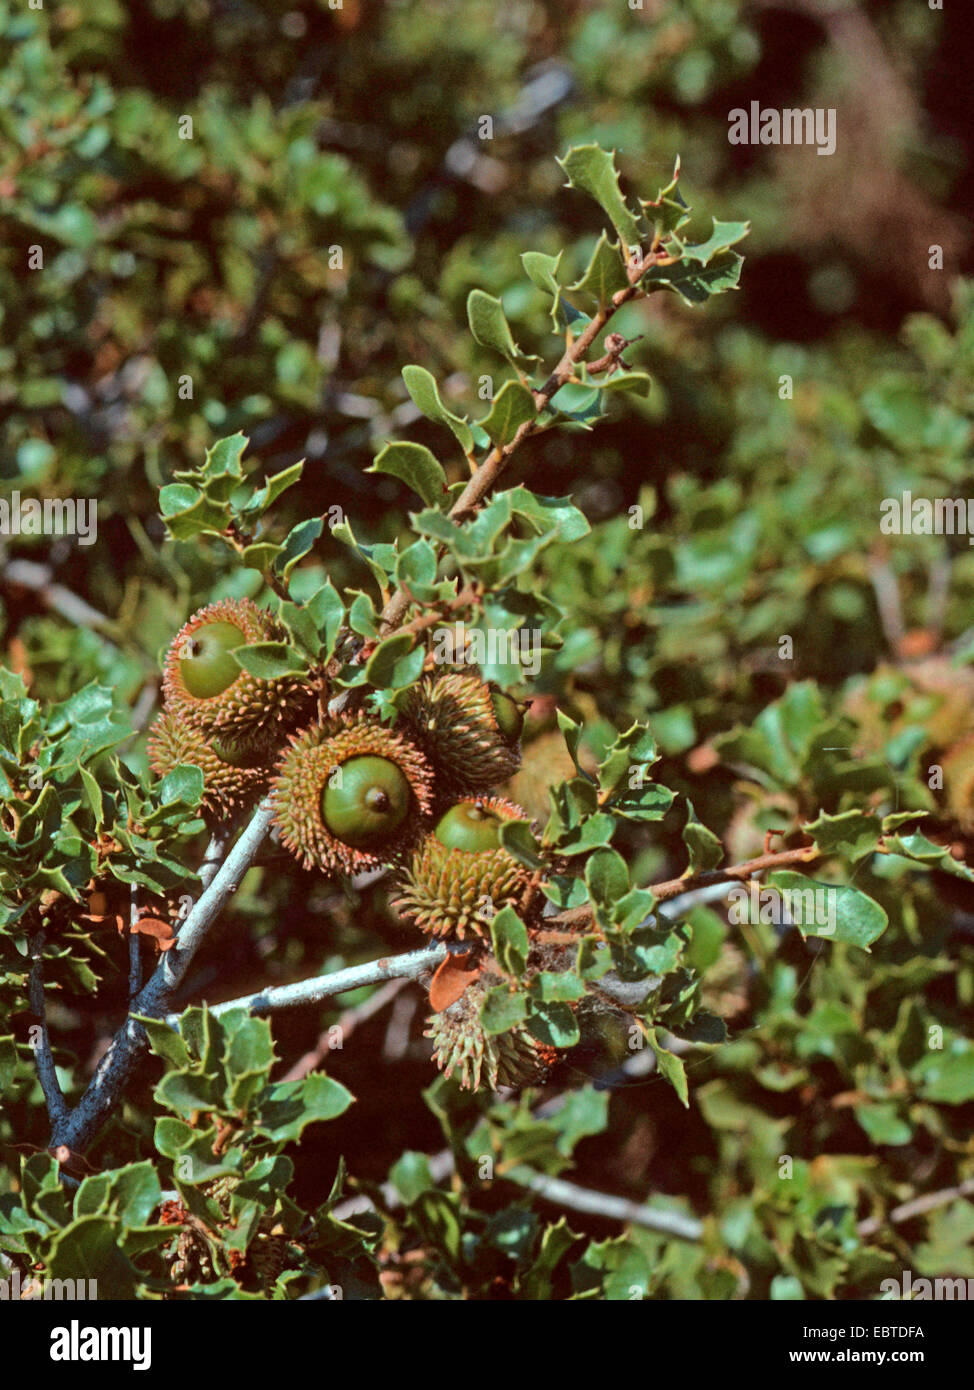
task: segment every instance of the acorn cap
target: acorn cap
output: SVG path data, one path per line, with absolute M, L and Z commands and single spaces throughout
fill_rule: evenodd
M 508 696 L 493 691 L 474 674 L 451 671 L 444 674 L 426 677 L 408 692 L 402 711 L 411 733 L 436 769 L 450 784 L 453 794 L 486 791 L 513 775 L 521 762 L 517 742 L 521 726 L 520 709 Z
M 361 714 L 310 729 L 292 738 L 272 781 L 272 803 L 281 841 L 307 868 L 316 867 L 327 873 L 353 873 L 396 861 L 413 846 L 431 806 L 432 774 L 424 757 L 408 739 L 381 725 L 367 722 Z
M 520 1087 L 542 1081 L 557 1056 L 557 1051 L 537 1041 L 522 1023 L 502 1034 L 486 1034 L 480 1019 L 480 1010 L 488 989 L 500 980 L 484 975 L 475 983 L 470 985 L 460 999 L 444 1010 L 430 1015 L 424 1036 L 432 1040 L 434 1061 L 447 1078 L 455 1073 L 462 1089 L 475 1090 L 485 1086 L 495 1091 L 499 1086 Z
M 312 716 L 315 696 L 306 678 L 294 674 L 265 681 L 242 670 L 231 653 L 233 648 L 264 641 L 282 641 L 287 635 L 269 612 L 260 608 L 249 599 L 227 600 L 209 605 L 193 615 L 176 636 L 166 656 L 163 686 L 166 706 L 185 723 L 199 729 L 205 736 L 221 732 L 236 739 L 285 730 Z
M 436 936 L 453 936 L 461 940 L 470 935 L 489 937 L 491 914 L 518 900 L 530 878 L 530 871 L 498 843 L 496 848 L 466 849 L 458 846 L 453 831 L 465 836 L 468 822 L 466 815 L 454 820 L 455 812 L 476 806 L 488 821 L 527 820 L 524 810 L 500 797 L 483 797 L 474 802 L 461 803 L 441 817 L 433 833 L 426 835 L 403 874 L 401 894 L 392 905 L 422 930 Z M 473 822 L 473 834 L 480 835 L 483 820 Z M 442 832 L 454 843 L 446 845 L 439 837 Z
M 174 711 L 163 711 L 150 729 L 147 742 L 147 751 L 151 769 L 161 778 L 178 765 L 194 765 L 202 771 L 204 781 L 203 810 L 213 815 L 226 815 L 255 804 L 268 789 L 277 745 L 272 741 L 233 741 L 228 738 L 208 742 L 199 730 L 187 724 Z

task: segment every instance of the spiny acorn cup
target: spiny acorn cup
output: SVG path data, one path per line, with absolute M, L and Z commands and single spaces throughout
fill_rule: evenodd
M 292 729 L 312 716 L 315 696 L 306 678 L 292 674 L 266 681 L 242 670 L 232 654 L 234 648 L 266 641 L 285 641 L 287 635 L 270 613 L 247 599 L 219 601 L 200 610 L 182 628 L 171 645 L 166 658 L 163 687 L 167 708 L 207 736 L 221 731 L 239 738 L 267 731 Z
M 447 1078 L 455 1073 L 462 1089 L 475 1090 L 485 1083 L 494 1091 L 500 1086 L 518 1087 L 542 1081 L 558 1055 L 556 1050 L 541 1043 L 521 1024 L 502 1034 L 492 1035 L 485 1032 L 480 1017 L 480 1009 L 489 988 L 500 980 L 485 975 L 469 986 L 460 999 L 446 1009 L 430 1016 L 424 1035 L 432 1040 L 434 1061 Z
M 491 690 L 478 676 L 468 673 L 449 672 L 425 678 L 408 693 L 402 712 L 410 730 L 454 795 L 488 790 L 512 776 L 520 765 L 519 739 L 523 723 L 522 711 L 515 701 L 502 692 Z
M 501 846 L 500 827 L 504 822 L 528 820 L 523 809 L 499 797 L 484 797 L 458 803 L 445 813 L 415 852 L 402 878 L 402 892 L 392 905 L 423 930 L 435 936 L 489 936 L 491 914 L 516 900 L 530 879 L 530 871 Z
M 317 867 L 327 873 L 352 873 L 397 861 L 411 848 L 432 805 L 432 772 L 422 753 L 403 736 L 359 716 L 308 729 L 290 740 L 272 783 L 272 803 L 281 841 L 307 868 Z
M 160 778 L 179 765 L 192 764 L 201 770 L 204 780 L 203 811 L 217 816 L 231 813 L 256 803 L 267 790 L 277 750 L 275 741 L 232 740 L 227 736 L 207 739 L 195 728 L 187 724 L 173 711 L 164 711 L 150 729 L 147 744 L 148 759 L 153 770 Z

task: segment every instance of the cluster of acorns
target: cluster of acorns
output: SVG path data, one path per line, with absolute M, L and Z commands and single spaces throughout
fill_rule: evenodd
M 288 676 L 264 681 L 244 671 L 231 653 L 236 647 L 285 638 L 272 615 L 248 600 L 223 600 L 199 611 L 177 634 L 165 662 L 164 710 L 149 735 L 149 758 L 159 776 L 184 763 L 199 767 L 204 777 L 204 811 L 218 817 L 248 808 L 270 792 L 279 840 L 306 868 L 349 875 L 383 865 L 393 865 L 399 880 L 398 911 L 423 931 L 443 939 L 489 938 L 490 914 L 520 899 L 531 875 L 500 843 L 501 824 L 529 818 L 522 808 L 489 792 L 518 770 L 523 713 L 517 703 L 470 672 L 450 670 L 425 676 L 408 693 L 396 725 L 388 727 L 362 713 L 327 716 L 325 680 Z M 431 1017 L 429 1031 L 438 1065 L 468 1087 L 524 1084 L 542 1077 L 553 1056 L 522 1027 L 496 1037 L 484 1034 L 478 1007 L 493 980 L 486 967 L 459 999 Z

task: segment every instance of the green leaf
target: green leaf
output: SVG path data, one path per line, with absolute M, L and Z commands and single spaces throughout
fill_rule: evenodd
M 585 880 L 592 902 L 609 907 L 627 894 L 630 887 L 628 866 L 620 854 L 610 849 L 597 849 L 585 865 Z
M 89 1215 L 76 1220 L 55 1235 L 46 1257 L 46 1274 L 50 1279 L 92 1280 L 96 1282 L 99 1299 L 131 1299 L 135 1298 L 137 1277 L 135 1268 L 118 1247 L 113 1219 L 102 1215 Z
M 494 349 L 513 363 L 519 358 L 530 361 L 535 359 L 526 357 L 514 341 L 501 301 L 481 290 L 475 288 L 468 296 L 467 311 L 470 328 L 475 340 L 482 345 Z
M 353 1103 L 354 1097 L 341 1083 L 320 1073 L 314 1073 L 303 1081 L 279 1083 L 269 1088 L 261 1102 L 260 1111 L 261 1130 L 277 1142 L 287 1142 L 298 1139 L 308 1124 L 337 1118 Z
M 296 650 L 284 643 L 267 641 L 233 649 L 234 657 L 243 670 L 256 678 L 266 681 L 273 681 L 289 675 L 300 674 L 307 670 L 306 664 Z
M 408 547 L 399 555 L 395 572 L 395 580 L 398 585 L 406 585 L 413 596 L 421 602 L 431 602 L 435 595 L 435 583 L 437 568 L 437 557 L 433 546 L 426 540 L 421 538 Z
M 706 302 L 710 296 L 729 290 L 737 288 L 744 259 L 735 253 L 727 253 L 706 267 L 700 267 L 683 259 L 669 266 L 655 265 L 642 277 L 641 284 L 647 291 L 666 289 L 676 291 L 687 304 L 694 305 Z
M 563 252 L 554 257 L 535 251 L 521 253 L 521 260 L 526 273 L 536 287 L 557 297 L 560 291 L 557 275 Z
M 685 1068 L 681 1058 L 664 1048 L 658 1039 L 655 1028 L 646 1027 L 646 1038 L 655 1055 L 660 1074 L 672 1085 L 684 1107 L 689 1107 L 688 1088 Z
M 724 855 L 723 846 L 719 837 L 699 820 L 692 804 L 688 798 L 687 802 L 688 814 L 682 835 L 683 840 L 688 850 L 689 859 L 687 873 L 692 874 L 713 870 L 719 865 Z
M 583 276 L 568 289 L 571 294 L 586 294 L 595 299 L 600 309 L 608 305 L 617 291 L 628 287 L 629 280 L 617 245 L 609 240 L 604 231 L 600 236 Z
M 305 460 L 301 460 L 267 479 L 263 486 L 257 490 L 241 510 L 244 516 L 262 515 L 269 509 L 281 494 L 300 480 L 303 472 Z
M 855 1117 L 872 1142 L 877 1145 L 885 1145 L 898 1146 L 910 1143 L 913 1136 L 912 1128 L 902 1117 L 898 1106 L 892 1103 L 862 1104 L 855 1109 Z
M 545 861 L 528 823 L 523 821 L 509 821 L 501 823 L 499 831 L 501 843 L 508 852 L 531 869 L 544 867 Z
M 492 401 L 490 412 L 477 423 L 495 444 L 503 446 L 511 443 L 522 425 L 536 418 L 537 408 L 531 391 L 517 380 L 507 380 Z
M 337 637 L 345 618 L 345 609 L 343 601 L 329 578 L 325 584 L 308 598 L 304 606 L 314 622 L 317 629 L 322 647 L 321 657 L 326 660 L 333 653 Z
M 714 218 L 711 236 L 705 242 L 694 245 L 687 244 L 683 248 L 683 261 L 695 261 L 704 266 L 708 265 L 712 259 L 747 236 L 750 230 L 750 222 L 721 222 Z
M 914 1070 L 914 1075 L 921 1081 L 922 1093 L 927 1100 L 948 1105 L 962 1105 L 974 1100 L 974 1048 L 964 1039 L 957 1039 L 951 1050 L 931 1051 Z
M 408 633 L 401 633 L 390 637 L 381 642 L 365 665 L 365 672 L 368 682 L 379 689 L 399 688 L 410 683 L 419 673 L 425 660 L 425 651 L 421 648 L 416 649 L 421 659 L 418 663 L 413 659 L 408 666 L 401 665 L 413 650 L 415 637 Z
M 502 984 L 494 987 L 488 991 L 481 1007 L 481 1021 L 485 1032 L 492 1035 L 500 1034 L 508 1031 L 523 1021 L 527 1013 L 527 1000 L 523 994 L 512 990 L 506 985 Z
M 430 450 L 421 445 L 408 442 L 394 442 L 386 445 L 376 457 L 373 464 L 366 472 L 389 474 L 404 481 L 419 495 L 427 506 L 437 507 L 442 503 L 447 492 L 447 480 L 442 466 Z
M 410 397 L 425 417 L 449 427 L 466 455 L 470 456 L 474 448 L 474 440 L 472 432 L 465 420 L 449 411 L 442 402 L 436 380 L 431 373 L 421 366 L 410 364 L 403 368 L 402 376 Z
M 509 501 L 511 512 L 529 522 L 538 535 L 543 535 L 555 531 L 562 541 L 574 541 L 590 533 L 591 528 L 584 514 L 566 498 L 539 495 L 521 485 L 502 494 Z
M 816 936 L 852 944 L 866 950 L 888 927 L 888 916 L 880 904 L 860 891 L 849 886 L 818 882 L 794 871 L 780 870 L 769 875 L 768 886 L 783 894 L 789 916 L 804 937 Z
M 820 814 L 815 821 L 805 823 L 802 828 L 805 833 L 813 838 L 818 848 L 825 854 L 839 854 L 854 862 L 874 852 L 877 846 L 881 830 L 880 823 L 875 816 L 853 809 L 836 815 Z M 916 818 L 914 814 L 907 818 Z
M 568 186 L 587 192 L 603 209 L 625 246 L 634 247 L 640 244 L 640 233 L 637 220 L 626 203 L 621 192 L 614 156 L 595 144 L 573 147 L 564 158 L 557 160 L 568 177 Z
M 580 1030 L 575 1014 L 567 1003 L 554 1001 L 549 1003 L 532 999 L 530 1012 L 527 1019 L 527 1026 L 532 1035 L 539 1041 L 546 1045 L 564 1049 L 576 1046 L 580 1039 Z
M 511 906 L 505 906 L 493 915 L 490 924 L 491 937 L 494 954 L 502 969 L 509 974 L 519 976 L 525 971 L 529 949 L 529 941 L 526 926 Z
M 405 1204 L 409 1206 L 416 1202 L 423 1193 L 436 1190 L 436 1186 L 431 1173 L 427 1156 L 414 1151 L 405 1150 L 389 1171 L 389 1180 L 398 1192 Z
M 295 566 L 309 553 L 322 534 L 325 524 L 320 516 L 299 523 L 293 528 L 286 538 L 280 553 L 274 561 L 274 571 L 283 577 L 286 582 Z
M 544 1003 L 571 1003 L 585 997 L 586 991 L 583 983 L 576 974 L 570 971 L 557 972 L 541 971 L 531 981 L 530 988 L 532 996 Z

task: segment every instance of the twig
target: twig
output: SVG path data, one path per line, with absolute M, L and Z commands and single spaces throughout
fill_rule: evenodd
M 822 856 L 814 845 L 766 854 L 734 866 L 661 882 L 651 886 L 650 890 L 658 903 L 680 898 L 692 890 L 718 884 L 749 879 L 766 870 L 797 863 L 809 863 Z M 593 918 L 593 909 L 589 903 L 545 919 L 552 929 L 538 932 L 537 941 L 547 944 L 567 944 L 565 928 L 578 930 Z
M 325 975 L 257 992 L 218 1004 L 210 1012 L 217 1017 L 231 1010 L 246 1008 L 258 1013 L 268 1013 L 319 1002 L 340 993 L 393 979 L 414 979 L 438 965 L 449 952 L 444 945 L 432 947 L 390 958 L 382 958 Z M 174 1028 L 177 1024 L 179 1015 L 171 1014 L 164 1020 Z
M 537 1172 L 527 1167 L 520 1165 L 503 1173 L 503 1177 L 529 1190 L 546 1201 L 582 1213 L 625 1222 L 691 1242 L 699 1241 L 703 1233 L 703 1223 L 699 1220 L 675 1211 L 657 1208 L 620 1197 L 585 1188 L 562 1179 Z
M 36 1069 L 52 1125 L 58 1124 L 68 1111 L 67 1103 L 60 1086 L 52 1053 L 47 1024 L 43 976 L 43 952 L 46 938 L 44 931 L 39 931 L 33 939 L 31 946 L 32 966 L 29 981 L 29 1000 L 32 1012 L 38 1020 L 39 1034 L 33 1048 Z
M 584 1188 L 567 1181 L 541 1174 L 526 1166 L 520 1165 L 497 1175 L 499 1180 L 510 1181 L 557 1205 L 582 1213 L 630 1223 L 684 1240 L 697 1241 L 702 1237 L 703 1223 L 692 1217 Z M 433 1180 L 438 1183 L 446 1180 L 454 1172 L 455 1162 L 452 1150 L 446 1149 L 428 1158 L 428 1166 Z M 368 1196 L 362 1194 L 350 1198 L 336 1207 L 331 1215 L 340 1221 L 374 1208 L 375 1204 Z M 403 1206 L 403 1199 L 392 1184 L 386 1183 L 381 1186 L 382 1201 L 390 1210 Z
M 576 367 L 582 363 L 592 345 L 622 305 L 641 295 L 638 280 L 655 257 L 651 254 L 645 258 L 637 258 L 629 270 L 634 282 L 616 293 L 611 301 L 597 312 L 580 335 L 566 349 L 561 359 L 541 388 L 533 391 L 536 409 L 535 417 L 523 422 L 509 443 L 495 446 L 476 470 L 451 508 L 449 514 L 454 520 L 474 511 L 494 484 L 514 453 L 528 436 L 538 430 L 541 417 L 558 391 L 572 379 Z M 409 596 L 400 588 L 383 608 L 379 630 L 383 638 L 399 624 L 409 604 Z
M 137 889 L 136 885 L 132 883 L 130 891 L 129 952 L 129 999 L 133 1000 L 140 990 L 142 981 L 141 962 L 141 951 L 140 934 L 134 929 L 138 918 Z
M 368 997 L 358 1005 L 345 1011 L 335 1024 L 323 1029 L 319 1036 L 316 1047 L 302 1056 L 280 1079 L 285 1082 L 303 1079 L 326 1060 L 331 1050 L 330 1039 L 335 1028 L 339 1031 L 342 1046 L 359 1026 L 377 1014 L 400 993 L 408 981 L 405 977 L 391 980 Z
M 919 1196 L 892 1209 L 885 1218 L 874 1217 L 858 1222 L 857 1233 L 861 1236 L 871 1236 L 877 1233 L 886 1225 L 901 1224 L 915 1217 L 947 1205 L 956 1200 L 974 1195 L 974 1178 L 968 1179 L 956 1186 Z
M 115 638 L 120 634 L 116 623 L 66 588 L 53 580 L 53 572 L 48 566 L 24 559 L 10 559 L 3 567 L 3 579 L 8 584 L 35 592 L 44 604 L 76 626 L 95 629 Z
M 130 1015 L 114 1037 L 93 1078 L 75 1109 L 62 1112 L 52 1126 L 51 1148 L 65 1146 L 72 1152 L 82 1151 L 120 1100 L 144 1053 L 148 1040 L 143 1026 L 133 1015 L 159 1016 L 165 1013 L 199 946 L 249 868 L 270 826 L 271 811 L 267 801 L 260 805 L 240 837 L 214 873 L 208 885 L 182 924 L 175 946 L 165 954 L 151 977 L 130 1005 Z

